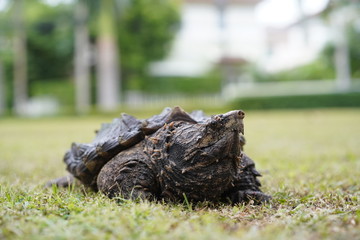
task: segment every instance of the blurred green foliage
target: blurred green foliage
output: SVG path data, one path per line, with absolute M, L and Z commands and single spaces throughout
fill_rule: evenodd
M 148 63 L 154 60 L 158 60 L 164 57 L 170 48 L 170 44 L 176 32 L 180 19 L 178 9 L 178 4 L 176 1 L 160 0 L 134 0 L 130 2 L 125 11 L 120 15 L 118 29 L 119 33 L 118 38 L 120 49 L 122 72 L 124 88 L 129 89 L 145 90 L 151 83 L 147 81 L 148 74 L 147 69 Z
M 48 81 L 52 79 L 69 78 L 73 71 L 72 69 L 74 45 L 74 34 L 72 10 L 72 6 L 61 4 L 55 8 L 37 1 L 32 1 L 31 4 L 26 4 L 27 31 L 28 65 L 29 80 L 30 82 L 38 80 L 43 81 Z
M 177 1 L 157 0 L 143 0 L 123 1 L 113 0 L 114 19 L 117 29 L 116 36 L 119 46 L 121 62 L 121 72 L 125 89 L 144 89 L 146 84 L 147 66 L 149 62 L 164 57 L 168 50 L 180 20 Z M 60 4 L 56 6 L 50 6 L 39 0 L 27 0 L 25 4 L 24 16 L 27 30 L 28 69 L 30 82 L 67 81 L 71 78 L 73 70 L 74 40 L 74 4 Z M 7 79 L 12 79 L 12 61 L 11 46 L 12 24 L 12 9 L 10 5 L 9 11 L 0 12 L 0 36 L 7 39 L 10 43 L 7 49 L 1 51 L 1 58 L 5 63 Z M 87 0 L 91 15 L 89 23 L 91 35 L 91 42 L 95 44 L 98 33 L 96 25 L 99 16 L 97 7 L 100 2 Z M 31 88 L 37 90 L 30 95 L 39 95 L 38 88 Z M 119 2 L 127 2 L 127 4 L 119 4 Z
M 46 96 L 46 95 L 55 97 L 59 102 L 62 106 L 72 106 L 74 105 L 75 97 L 75 90 L 74 86 L 70 80 L 68 79 L 52 79 L 48 81 L 34 81 L 31 85 L 31 89 L 29 90 L 39 96 Z

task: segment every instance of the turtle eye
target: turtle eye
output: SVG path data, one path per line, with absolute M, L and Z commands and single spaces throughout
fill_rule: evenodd
M 211 129 L 213 129 L 217 128 L 218 124 L 218 121 L 217 121 L 213 119 L 212 120 L 208 125 Z

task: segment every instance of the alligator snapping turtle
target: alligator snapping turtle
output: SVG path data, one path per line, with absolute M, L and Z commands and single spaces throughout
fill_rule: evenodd
M 162 199 L 176 201 L 186 198 L 192 201 L 200 201 L 207 200 L 211 201 L 228 200 L 234 203 L 252 199 L 257 203 L 269 200 L 270 196 L 263 193 L 260 189 L 261 183 L 256 179 L 260 175 L 255 168 L 254 162 L 242 152 L 244 143 L 245 145 L 243 119 L 245 115 L 243 111 L 238 110 L 210 117 L 205 116 L 202 111 L 195 111 L 189 114 L 178 107 L 172 108 L 165 108 L 162 113 L 144 120 L 139 120 L 127 114 L 122 114 L 122 118 L 114 119 L 112 123 L 102 125 L 93 142 L 89 144 L 83 144 L 73 143 L 70 150 L 63 156 L 69 173 L 83 184 L 97 191 L 98 190 L 110 197 L 120 195 L 125 198 Z M 55 184 L 66 187 L 70 182 L 69 178 L 64 177 L 50 181 L 48 185 Z

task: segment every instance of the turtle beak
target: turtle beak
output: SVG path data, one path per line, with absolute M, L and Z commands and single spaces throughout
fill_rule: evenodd
M 244 127 L 243 120 L 245 116 L 245 113 L 241 110 L 233 110 L 235 111 L 231 111 L 223 115 L 223 118 L 225 118 L 229 119 L 228 124 L 229 124 L 228 126 L 235 129 L 241 133 L 244 134 Z
M 237 115 L 240 120 L 240 130 L 239 128 L 240 134 L 241 132 L 244 136 L 244 127 L 243 120 L 245 116 L 245 114 L 242 110 L 238 110 L 237 113 Z
M 216 115 L 212 116 L 211 120 L 206 123 L 204 123 L 219 134 L 221 134 L 228 131 L 228 130 L 233 131 L 244 134 L 244 129 L 243 118 L 245 117 L 245 113 L 243 111 L 239 110 L 235 110 L 224 114 Z

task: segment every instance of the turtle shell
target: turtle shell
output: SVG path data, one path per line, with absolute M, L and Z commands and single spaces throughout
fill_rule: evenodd
M 155 115 L 147 119 L 139 119 L 127 114 L 122 114 L 120 118 L 116 118 L 110 123 L 102 124 L 100 130 L 98 130 L 93 142 L 85 144 L 83 143 L 72 143 L 71 148 L 65 153 L 64 162 L 66 163 L 67 169 L 73 176 L 81 181 L 85 185 L 97 191 L 96 179 L 102 167 L 115 156 L 122 151 L 130 148 L 143 140 L 146 135 L 152 134 L 166 124 L 175 121 L 184 121 L 194 123 L 206 121 L 205 120 L 209 118 L 201 111 L 195 111 L 190 114 L 188 114 L 179 107 L 172 108 L 165 108 L 159 115 Z

